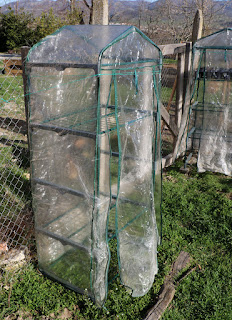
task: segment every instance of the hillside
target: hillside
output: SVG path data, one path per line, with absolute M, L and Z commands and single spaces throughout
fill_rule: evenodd
M 138 16 L 139 8 L 142 7 L 149 11 L 155 10 L 159 4 L 164 2 L 164 0 L 159 0 L 151 2 L 140 0 L 131 1 L 119 0 L 109 0 L 110 13 L 110 17 L 116 16 L 117 18 L 119 17 L 127 19 L 132 19 Z M 18 7 L 25 10 L 25 11 L 32 12 L 36 15 L 38 15 L 43 11 L 47 11 L 51 8 L 57 13 L 66 9 L 68 5 L 68 1 L 60 0 L 18 0 Z M 219 1 L 215 0 L 215 3 L 220 7 L 226 5 L 223 13 L 225 17 L 224 21 L 225 20 L 232 19 L 232 1 L 223 0 Z M 15 9 L 17 1 L 4 5 L 1 9 L 2 12 L 6 12 L 9 6 Z M 79 6 L 83 8 L 82 0 L 79 0 Z
M 22 9 L 35 15 L 39 15 L 44 11 L 48 11 L 52 8 L 54 12 L 59 13 L 59 12 L 64 10 L 67 8 L 67 4 L 62 0 L 19 0 L 18 3 L 18 10 Z M 16 7 L 17 1 L 15 1 L 1 7 L 1 12 L 4 13 L 8 11 L 10 6 L 13 9 L 17 8 Z
M 154 41 L 161 43 L 188 41 L 191 39 L 192 27 L 192 23 L 195 12 L 194 6 L 188 15 L 184 14 L 184 9 L 181 10 L 179 5 L 182 0 L 172 0 L 172 3 L 176 4 L 176 8 L 171 7 L 172 21 L 167 14 L 168 8 L 166 7 L 165 0 L 158 0 L 151 2 L 143 0 L 127 1 L 129 0 L 109 0 L 109 21 L 111 24 L 124 23 L 137 26 L 149 36 Z M 43 11 L 48 11 L 52 8 L 53 12 L 58 15 L 66 15 L 70 2 L 67 0 L 18 0 L 18 7 L 16 1 L 10 3 L 11 8 L 15 10 L 17 8 L 31 13 L 35 16 L 39 16 Z M 213 11 L 218 10 L 219 14 L 213 14 L 213 18 L 208 14 L 205 20 L 206 30 L 205 34 L 209 34 L 217 30 L 227 27 L 232 27 L 232 1 L 222 0 L 220 1 L 214 0 L 215 7 Z M 89 12 L 82 0 L 76 0 L 77 5 L 84 14 L 84 21 L 88 21 Z M 1 11 L 3 14 L 9 10 L 9 4 L 2 6 Z M 190 5 L 193 1 L 189 0 Z

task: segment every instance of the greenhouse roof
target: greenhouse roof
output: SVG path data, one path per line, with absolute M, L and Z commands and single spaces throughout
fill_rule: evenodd
M 213 49 L 232 49 L 232 28 L 227 28 L 219 31 L 210 35 L 200 39 L 195 43 L 194 47 L 197 49 L 202 49 L 206 48 Z
M 141 32 L 133 26 L 111 25 L 104 26 L 100 25 L 75 25 L 73 26 L 65 26 L 58 30 L 54 33 L 46 37 L 33 47 L 30 51 L 28 59 L 30 62 L 41 63 L 45 61 L 51 63 L 55 60 L 58 62 L 83 63 L 92 63 L 96 64 L 98 62 L 98 58 L 102 50 L 114 42 L 123 38 L 132 32 Z

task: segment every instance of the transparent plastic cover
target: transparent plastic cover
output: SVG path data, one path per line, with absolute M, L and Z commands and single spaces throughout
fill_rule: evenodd
M 225 29 L 217 33 L 197 41 L 194 47 L 194 70 L 195 82 L 193 90 L 192 109 L 192 114 L 190 119 L 189 132 L 189 139 L 192 143 L 192 148 L 198 151 L 198 161 L 197 163 L 199 172 L 210 171 L 218 172 L 232 176 L 232 90 L 231 86 L 232 74 L 232 29 Z
M 85 292 L 96 301 L 97 305 L 102 305 L 107 297 L 108 283 L 108 276 L 111 272 L 110 265 L 110 255 L 111 241 L 115 238 L 118 258 L 118 270 L 122 283 L 136 296 L 144 295 L 151 287 L 158 269 L 157 264 L 157 246 L 160 237 L 161 219 L 161 178 L 159 88 L 161 64 L 160 50 L 134 27 L 108 26 L 68 26 L 46 38 L 31 50 L 27 63 L 27 70 L 29 78 L 30 135 L 33 195 L 37 238 L 38 257 L 41 270 L 52 278 L 81 293 Z

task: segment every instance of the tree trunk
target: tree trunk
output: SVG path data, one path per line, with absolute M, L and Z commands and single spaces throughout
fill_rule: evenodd
M 93 0 L 92 5 L 92 6 L 90 9 L 90 24 L 104 25 L 108 25 L 108 0 Z

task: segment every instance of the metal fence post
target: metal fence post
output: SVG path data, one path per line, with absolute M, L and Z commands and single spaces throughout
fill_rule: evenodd
M 175 120 L 176 124 L 178 128 L 180 127 L 182 115 L 182 111 L 184 92 L 183 93 L 184 87 L 184 79 L 185 59 L 185 52 L 180 52 L 182 53 L 178 53 L 177 73 L 177 82 L 176 97 L 176 101 Z
M 27 133 L 28 145 L 28 150 L 29 148 L 28 129 L 28 97 L 29 99 L 28 94 L 27 81 L 27 77 L 25 68 L 25 64 L 28 53 L 30 49 L 28 46 L 24 46 L 22 47 L 21 48 L 21 53 L 22 67 L 22 71 L 24 91 L 25 110 L 26 122 Z

